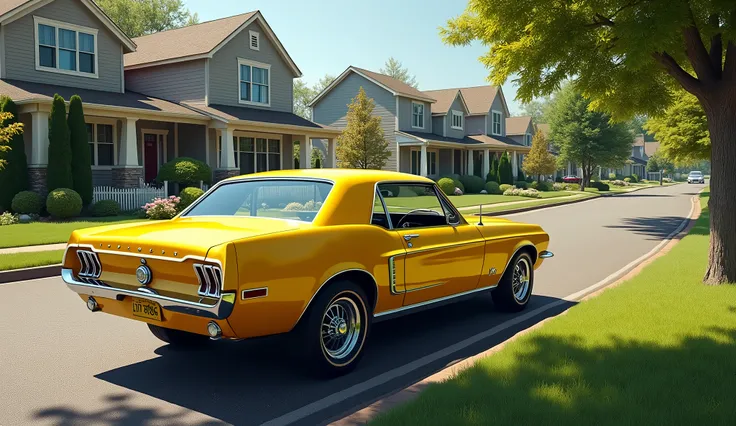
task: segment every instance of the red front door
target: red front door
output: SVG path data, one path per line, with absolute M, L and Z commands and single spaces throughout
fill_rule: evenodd
M 145 176 L 145 181 L 150 182 L 154 180 L 158 173 L 158 166 L 159 162 L 158 157 L 158 146 L 157 135 L 153 134 L 144 134 L 144 156 L 145 162 L 144 166 Z

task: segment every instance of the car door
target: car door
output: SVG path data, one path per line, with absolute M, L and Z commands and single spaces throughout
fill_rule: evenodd
M 385 186 L 379 185 L 382 194 L 390 195 L 383 198 L 391 218 L 392 226 L 401 237 L 406 249 L 404 259 L 404 306 L 411 305 L 472 290 L 477 286 L 484 259 L 484 240 L 476 227 L 465 222 L 457 211 L 438 193 L 438 189 L 432 184 L 418 183 L 404 183 Z

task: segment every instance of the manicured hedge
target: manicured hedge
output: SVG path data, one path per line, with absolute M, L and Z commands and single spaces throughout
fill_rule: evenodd
M 598 189 L 600 191 L 609 191 L 611 187 L 607 184 L 602 182 L 597 181 L 593 181 L 592 183 L 591 181 L 589 187 Z
M 497 182 L 493 181 L 490 181 L 486 183 L 486 190 L 488 194 L 494 194 L 499 195 L 503 193 L 503 191 L 501 191 L 500 186 Z
M 515 186 L 520 189 L 528 189 L 528 184 L 525 180 L 522 180 L 514 182 L 514 186 Z
M 43 206 L 43 200 L 40 195 L 32 191 L 21 191 L 13 197 L 11 204 L 11 210 L 17 214 L 39 214 Z
M 46 205 L 46 209 L 51 216 L 57 218 L 64 219 L 78 216 L 82 210 L 83 204 L 81 197 L 76 191 L 68 188 L 59 188 L 50 192 L 47 198 Z
M 445 178 L 441 178 L 438 182 L 438 185 L 443 192 L 447 195 L 454 195 L 455 187 L 456 187 L 455 183 L 453 179 L 448 177 L 443 177 Z
M 206 183 L 210 183 L 212 175 L 210 167 L 204 162 L 188 157 L 179 157 L 161 166 L 159 173 L 156 179 L 159 182 L 168 181 L 172 183 L 177 183 L 181 185 L 192 186 L 202 181 Z
M 121 210 L 121 206 L 117 201 L 113 200 L 101 200 L 91 205 L 91 212 L 92 216 L 99 217 L 116 216 L 120 214 Z
M 464 193 L 472 193 L 476 194 L 481 192 L 485 187 L 485 182 L 483 178 L 473 175 L 464 175 L 459 178 L 465 189 Z
M 190 205 L 205 193 L 202 189 L 195 187 L 187 187 L 182 190 L 180 194 L 180 201 L 178 205 L 179 211 L 183 210 Z

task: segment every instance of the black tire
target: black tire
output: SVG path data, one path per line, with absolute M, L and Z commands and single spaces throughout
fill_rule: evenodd
M 525 309 L 531 297 L 534 281 L 534 264 L 530 255 L 525 251 L 521 251 L 515 255 L 500 281 L 497 288 L 492 291 L 492 296 L 494 303 L 498 309 L 507 312 L 518 312 Z M 526 266 L 528 273 L 528 284 L 524 290 L 520 287 L 514 285 L 514 277 L 517 266 L 523 268 Z
M 147 324 L 152 334 L 159 339 L 169 344 L 174 347 L 188 348 L 201 346 L 208 343 L 211 339 L 207 336 L 173 329 L 166 328 L 151 324 Z
M 322 378 L 334 377 L 348 373 L 354 368 L 362 357 L 372 322 L 372 311 L 369 307 L 368 299 L 359 285 L 350 281 L 340 281 L 334 283 L 320 293 L 313 301 L 296 329 L 297 337 L 306 353 L 304 360 L 306 364 L 305 368 L 312 374 Z M 332 318 L 337 322 L 329 323 L 328 312 L 334 313 L 341 308 L 344 310 L 346 317 Z M 323 329 L 334 337 L 329 340 L 325 341 L 322 333 Z M 340 334 L 341 319 L 343 319 L 345 327 Z M 348 313 L 354 310 L 360 317 Z M 325 329 L 322 321 L 328 321 Z

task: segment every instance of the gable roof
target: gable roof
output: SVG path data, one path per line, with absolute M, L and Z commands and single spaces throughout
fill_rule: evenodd
M 658 150 L 660 146 L 660 142 L 645 142 L 644 145 L 645 154 L 649 157 L 650 157 L 655 154 Z
M 633 146 L 645 147 L 645 138 L 643 134 L 638 134 L 634 139 Z
M 259 11 L 254 11 L 233 16 L 204 22 L 194 25 L 155 33 L 135 38 L 135 42 L 138 46 L 136 52 L 125 55 L 125 69 L 132 69 L 213 57 L 216 52 L 249 25 L 257 20 L 268 38 L 297 77 L 301 77 L 302 73 L 296 65 Z
M 464 108 L 467 114 L 469 111 L 468 106 L 460 90 L 458 89 L 442 89 L 438 90 L 423 91 L 428 95 L 437 100 L 432 106 L 432 115 L 446 115 L 457 97 L 461 99 Z
M 46 5 L 54 0 L 0 0 L 0 23 L 5 25 L 22 17 L 33 11 Z M 79 0 L 80 3 L 88 8 L 119 40 L 123 45 L 127 52 L 134 52 L 136 49 L 136 45 L 110 18 L 93 0 Z
M 516 117 L 510 117 L 506 118 L 506 135 L 523 135 L 527 133 L 527 129 L 532 125 L 532 120 L 531 116 L 520 116 Z
M 390 92 L 395 96 L 401 96 L 421 100 L 432 103 L 437 102 L 434 98 L 419 90 L 399 80 L 392 77 L 353 66 L 350 66 L 342 73 L 307 105 L 311 107 L 315 104 L 348 76 L 352 73 L 357 74 Z

